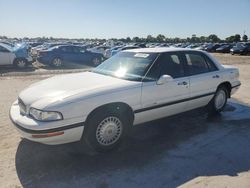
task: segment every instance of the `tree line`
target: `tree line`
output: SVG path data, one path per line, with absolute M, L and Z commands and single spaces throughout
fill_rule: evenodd
M 153 42 L 162 43 L 184 43 L 188 42 L 193 43 L 198 43 L 211 42 L 215 43 L 222 42 L 231 42 L 229 43 L 236 42 L 246 42 L 248 41 L 248 37 L 247 35 L 243 35 L 242 37 L 238 34 L 233 35 L 226 38 L 224 40 L 219 38 L 217 35 L 213 34 L 212 34 L 208 36 L 201 36 L 199 37 L 194 34 L 190 37 L 184 38 L 179 38 L 177 37 L 173 38 L 169 38 L 161 34 L 160 34 L 155 37 L 151 35 L 149 35 L 145 38 L 134 37 L 131 39 L 130 37 L 118 39 L 116 39 L 125 42 L 150 42 L 155 43 Z
M 162 34 L 160 34 L 156 36 L 149 35 L 146 37 L 137 37 L 129 38 L 131 37 L 116 39 L 118 38 L 112 38 L 112 40 L 116 41 L 120 41 L 128 43 L 129 42 L 136 42 L 159 43 L 184 43 L 188 42 L 193 43 L 198 43 L 211 42 L 215 43 L 222 42 L 230 42 L 230 43 L 234 42 L 238 42 L 242 41 L 243 42 L 247 42 L 248 40 L 248 36 L 244 34 L 241 38 L 241 34 L 236 34 L 228 37 L 224 39 L 220 39 L 217 35 L 213 34 L 211 34 L 208 36 L 201 36 L 199 37 L 194 34 L 191 37 L 183 38 L 174 37 L 174 38 L 167 37 Z M 105 43 L 106 39 L 85 39 L 87 38 L 75 39 L 58 38 L 50 37 L 38 37 L 36 38 L 32 38 L 33 40 L 40 41 L 62 40 L 86 41 L 100 41 Z M 0 36 L 0 39 L 5 40 L 9 38 L 5 36 Z M 31 38 L 25 37 L 24 40 L 28 40 Z M 19 40 L 21 39 L 15 38 L 11 38 L 15 40 Z

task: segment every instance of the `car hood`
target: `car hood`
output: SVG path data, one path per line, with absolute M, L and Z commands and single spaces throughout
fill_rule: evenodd
M 23 58 L 29 57 L 28 56 L 28 49 L 27 44 L 23 43 L 19 45 L 16 45 L 13 49 L 14 54 L 15 52 L 16 57 Z
M 114 90 L 132 87 L 141 83 L 139 82 L 124 80 L 117 78 L 109 76 L 99 74 L 91 72 L 85 72 L 83 73 L 78 73 L 63 75 L 55 76 L 51 78 L 47 79 L 31 85 L 20 93 L 19 97 L 25 105 L 29 106 L 45 108 L 49 104 L 57 102 L 69 97 L 75 96 L 80 94 L 81 98 L 94 96 L 99 95 L 108 91 L 113 92 Z

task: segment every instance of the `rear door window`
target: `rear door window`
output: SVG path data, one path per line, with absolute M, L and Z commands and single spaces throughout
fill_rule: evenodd
M 66 53 L 72 53 L 73 51 L 72 47 L 70 46 L 63 46 L 62 48 L 61 46 L 61 51 L 65 52 Z
M 194 75 L 210 72 L 210 69 L 205 59 L 201 54 L 197 53 L 186 52 L 185 55 L 187 62 L 187 64 L 189 72 L 190 75 Z
M 213 63 L 211 59 L 206 56 L 205 55 L 205 59 L 208 65 L 210 71 L 214 71 L 218 70 L 218 69 L 214 63 Z

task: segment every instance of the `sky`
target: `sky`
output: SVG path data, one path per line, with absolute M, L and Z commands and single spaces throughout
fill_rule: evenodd
M 192 34 L 208 36 L 210 34 L 215 34 L 222 38 L 238 33 L 242 36 L 244 32 L 250 37 L 250 0 L 154 0 L 0 0 L 0 8 L 1 12 L 0 23 L 0 36 L 17 37 L 43 37 L 84 38 L 107 38 L 145 37 L 148 35 L 156 36 L 161 33 L 167 37 L 178 37 L 182 38 L 191 37 Z

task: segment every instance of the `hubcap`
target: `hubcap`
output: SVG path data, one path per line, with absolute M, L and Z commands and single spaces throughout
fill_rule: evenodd
M 96 132 L 96 138 L 99 144 L 100 143 L 101 145 L 108 146 L 113 144 L 120 138 L 122 131 L 122 124 L 120 120 L 116 117 L 111 116 L 106 118 L 98 125 Z
M 99 65 L 100 64 L 100 60 L 97 58 L 96 57 L 93 61 L 94 65 Z
M 18 67 L 22 68 L 25 67 L 26 64 L 24 60 L 19 60 L 17 63 Z
M 58 67 L 61 66 L 62 63 L 60 59 L 56 58 L 55 60 L 54 58 L 53 64 Z
M 221 90 L 219 91 L 218 91 L 215 97 L 215 108 L 218 110 L 222 108 L 225 104 L 226 100 L 226 95 L 225 91 Z

